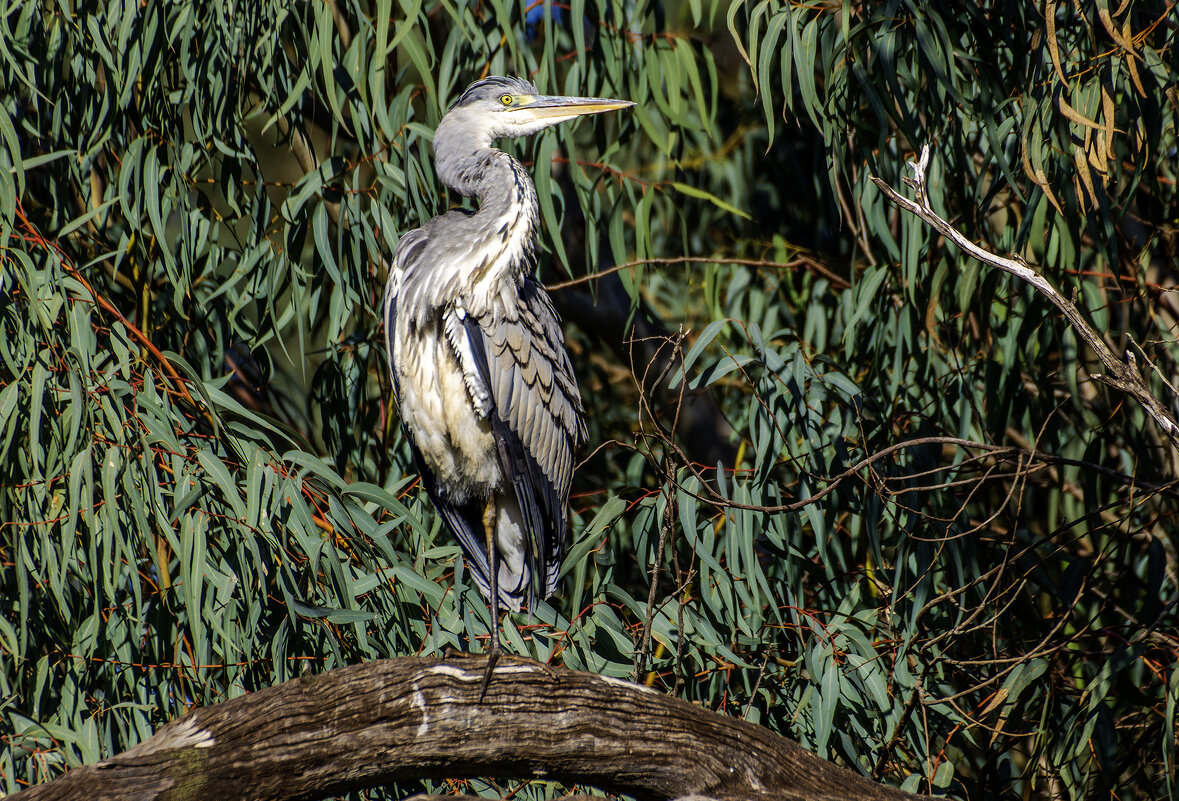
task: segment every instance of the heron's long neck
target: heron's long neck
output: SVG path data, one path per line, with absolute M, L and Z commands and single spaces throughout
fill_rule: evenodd
M 473 281 L 483 284 L 507 280 L 516 285 L 535 268 L 536 236 L 538 221 L 538 206 L 534 184 L 522 165 L 509 155 L 485 143 L 468 140 L 436 149 L 435 156 L 438 175 L 443 183 L 464 196 L 477 198 L 479 206 L 475 219 L 484 233 L 482 245 L 486 248 L 472 276 Z
M 511 214 L 522 217 L 521 222 L 528 222 L 531 228 L 535 227 L 537 209 L 535 189 L 532 180 L 519 162 L 504 152 L 492 147 L 488 143 L 468 141 L 435 149 L 436 167 L 440 181 L 465 197 L 475 197 L 479 202 L 479 214 L 500 217 Z

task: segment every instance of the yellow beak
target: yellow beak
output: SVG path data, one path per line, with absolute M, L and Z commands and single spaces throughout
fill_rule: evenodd
M 601 98 L 583 97 L 539 96 L 518 108 L 523 111 L 530 111 L 537 119 L 557 117 L 570 118 L 579 116 L 597 114 L 625 108 L 636 105 L 630 101 Z

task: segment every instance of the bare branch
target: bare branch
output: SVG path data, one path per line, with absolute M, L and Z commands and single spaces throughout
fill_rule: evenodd
M 1164 405 L 1151 391 L 1137 368 L 1136 360 L 1121 360 L 1107 343 L 1104 337 L 1091 326 L 1074 303 L 1054 288 L 1048 280 L 1017 255 L 1010 258 L 999 257 L 974 244 L 932 209 L 926 188 L 926 172 L 930 157 L 930 150 L 928 144 L 922 148 L 918 163 L 909 162 L 915 176 L 904 181 L 914 189 L 915 200 L 907 199 L 877 176 L 870 178 L 894 205 L 919 217 L 965 252 L 985 265 L 996 268 L 1028 282 L 1061 312 L 1072 327 L 1094 353 L 1108 372 L 1091 374 L 1090 378 L 1126 393 L 1139 402 L 1169 440 L 1173 448 L 1179 451 L 1179 426 Z
M 312 799 L 414 778 L 475 776 L 540 779 L 592 785 L 652 800 L 702 795 L 720 801 L 881 799 L 887 801 L 917 798 L 834 765 L 765 729 L 618 679 L 510 662 L 497 667 L 483 704 L 478 700 L 485 662 L 483 657 L 459 656 L 446 661 L 406 657 L 341 668 L 198 709 L 159 730 L 152 738 L 113 758 L 74 769 L 57 780 L 16 794 L 21 801 L 76 798 L 143 801 L 167 798 L 212 798 L 240 800 Z

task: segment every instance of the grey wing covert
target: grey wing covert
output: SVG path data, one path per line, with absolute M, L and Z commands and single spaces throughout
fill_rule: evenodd
M 530 522 L 534 576 L 542 577 L 536 590 L 545 598 L 555 590 L 567 528 L 567 507 L 572 477 L 574 452 L 586 439 L 583 404 L 552 301 L 538 284 L 530 279 L 523 284 L 516 319 L 500 319 L 487 327 L 478 325 L 486 359 L 486 383 L 493 397 L 492 426 L 499 440 L 506 473 L 514 485 L 526 522 Z

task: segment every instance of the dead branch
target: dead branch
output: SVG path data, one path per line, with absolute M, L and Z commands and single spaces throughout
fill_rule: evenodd
M 1004 271 L 1029 283 L 1061 312 L 1074 330 L 1094 353 L 1108 372 L 1091 374 L 1092 379 L 1123 392 L 1137 400 L 1160 428 L 1175 449 L 1179 451 L 1179 426 L 1164 405 L 1150 390 L 1138 368 L 1136 357 L 1129 351 L 1125 360 L 1119 358 L 1107 343 L 1105 337 L 1091 326 L 1075 304 L 1054 288 L 1048 280 L 1017 255 L 1007 258 L 995 255 L 974 244 L 932 209 L 926 189 L 926 173 L 931 150 L 925 145 L 917 163 L 910 162 L 914 176 L 903 180 L 914 189 L 915 200 L 908 200 L 877 176 L 870 178 L 894 205 L 919 217 L 965 252 L 985 265 Z

